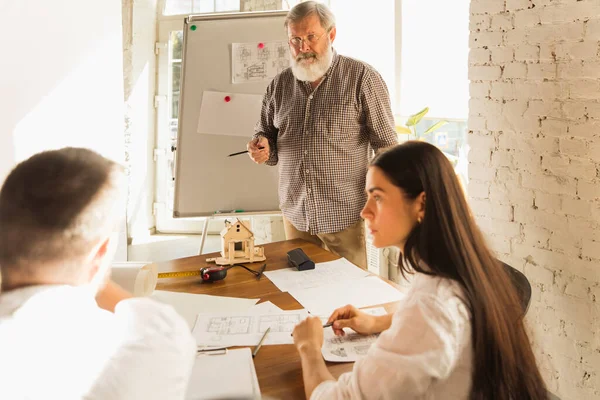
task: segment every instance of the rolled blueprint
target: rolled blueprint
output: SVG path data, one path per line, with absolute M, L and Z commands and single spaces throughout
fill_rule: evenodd
M 111 279 L 123 288 L 137 297 L 150 296 L 156 287 L 158 276 L 158 272 L 155 264 L 143 262 L 119 262 L 112 265 Z

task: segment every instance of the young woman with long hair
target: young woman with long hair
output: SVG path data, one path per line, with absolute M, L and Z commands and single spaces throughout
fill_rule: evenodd
M 546 400 L 547 394 L 524 325 L 522 311 L 514 285 L 502 265 L 491 253 L 469 210 L 462 188 L 449 161 L 438 148 L 427 143 L 414 141 L 397 146 L 377 156 L 372 162 L 367 174 L 366 185 L 368 199 L 362 213 L 376 247 L 397 246 L 401 251 L 401 267 L 403 275 L 411 275 L 412 283 L 407 295 L 393 314 L 382 316 L 369 315 L 349 305 L 335 310 L 329 319 L 336 335 L 344 335 L 343 328 L 350 328 L 361 334 L 382 333 L 366 355 L 356 363 L 352 372 L 344 374 L 336 381 L 328 371 L 320 352 L 323 341 L 322 322 L 317 318 L 310 317 L 295 328 L 293 337 L 301 357 L 306 395 L 312 399 L 459 399 Z

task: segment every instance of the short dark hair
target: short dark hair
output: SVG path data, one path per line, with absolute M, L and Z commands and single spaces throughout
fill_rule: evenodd
M 10 280 L 10 274 L 36 274 L 38 266 L 47 263 L 67 263 L 86 255 L 97 241 L 110 234 L 114 228 L 118 212 L 120 177 L 123 171 L 119 165 L 91 150 L 82 148 L 64 148 L 59 150 L 41 152 L 18 164 L 7 177 L 0 191 L 0 269 L 4 280 Z

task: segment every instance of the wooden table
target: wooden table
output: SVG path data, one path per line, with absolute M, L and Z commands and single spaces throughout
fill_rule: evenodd
M 269 301 L 284 310 L 295 310 L 304 308 L 288 293 L 280 291 L 266 276 L 259 280 L 252 274 L 242 268 L 232 268 L 224 280 L 212 283 L 203 283 L 199 277 L 163 279 L 158 282 L 157 289 L 163 290 L 244 298 L 260 298 L 260 302 Z M 305 399 L 299 355 L 293 345 L 269 345 L 261 348 L 254 361 L 262 395 L 283 399 Z M 334 260 L 339 257 L 313 244 L 300 239 L 278 242 L 264 245 L 267 266 L 266 271 L 288 268 L 286 252 L 299 247 L 316 263 Z M 166 262 L 157 263 L 158 272 L 187 271 L 196 271 L 206 266 L 213 265 L 205 262 L 206 258 L 215 257 L 217 253 L 189 257 Z M 353 363 L 327 363 L 330 371 L 336 378 L 343 373 L 352 370 Z M 245 264 L 254 269 L 259 269 L 262 263 Z M 384 305 L 389 312 L 393 309 L 393 304 Z

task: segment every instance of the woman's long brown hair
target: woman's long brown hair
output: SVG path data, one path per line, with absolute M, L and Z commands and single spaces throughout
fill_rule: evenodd
M 370 164 L 379 168 L 409 199 L 415 199 L 420 193 L 425 192 L 425 214 L 421 224 L 417 225 L 407 239 L 402 257 L 406 263 L 401 263 L 402 273 L 411 273 L 405 265 L 410 265 L 415 271 L 451 279 L 461 283 L 472 318 L 472 339 L 474 354 L 470 399 L 514 399 L 547 400 L 546 388 L 538 368 L 524 325 L 522 311 L 516 290 L 501 264 L 493 257 L 484 240 L 483 236 L 472 217 L 461 186 L 450 162 L 438 148 L 425 142 L 412 141 L 395 147 L 377 156 Z M 424 262 L 429 269 L 425 270 L 419 266 Z

